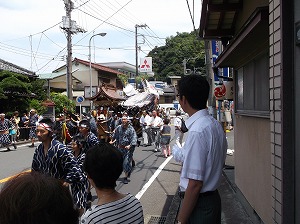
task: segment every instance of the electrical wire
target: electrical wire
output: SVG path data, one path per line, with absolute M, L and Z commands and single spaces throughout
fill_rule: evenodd
M 192 15 L 191 11 L 188 0 L 186 0 L 186 1 L 189 11 L 192 22 L 194 30 L 195 31 L 196 31 L 194 21 L 194 17 Z M 193 0 L 193 2 L 194 2 L 194 1 Z

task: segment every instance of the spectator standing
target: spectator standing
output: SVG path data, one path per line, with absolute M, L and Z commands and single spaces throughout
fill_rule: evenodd
M 150 126 L 151 118 L 148 114 L 146 110 L 145 109 L 142 113 L 142 115 L 139 120 L 139 122 L 142 127 L 143 146 L 145 147 L 151 145 L 150 140 L 148 135 L 149 135 Z
M 182 202 L 177 218 L 178 223 L 211 223 L 216 224 L 221 223 L 221 199 L 217 189 L 220 185 L 223 167 L 225 162 L 227 147 L 227 142 L 225 134 L 222 127 L 219 122 L 210 116 L 206 108 L 210 88 L 207 80 L 201 76 L 197 75 L 190 75 L 182 78 L 178 84 L 179 102 L 183 110 L 188 113 L 189 117 L 186 123 L 189 133 L 182 150 L 183 156 L 183 162 L 180 180 L 180 186 Z
M 37 114 L 35 109 L 31 109 L 30 112 L 29 118 L 29 122 L 28 126 L 30 127 L 29 137 L 31 140 L 31 145 L 28 147 L 34 147 L 34 142 L 37 137 L 36 134 L 36 123 L 37 123 L 39 118 L 38 114 Z
M 38 122 L 36 130 L 38 140 L 42 142 L 35 150 L 33 157 L 32 170 L 48 175 L 60 180 L 66 186 L 70 185 L 71 187 L 74 202 L 77 208 L 83 213 L 86 203 L 86 177 L 73 154 L 66 146 L 57 140 L 53 139 L 53 123 L 50 118 L 45 118 Z
M 154 110 L 152 112 L 152 118 L 150 124 L 152 135 L 152 141 L 150 142 L 155 142 L 155 147 L 154 151 L 156 152 L 160 151 L 160 129 L 163 124 L 163 121 L 161 117 L 157 116 L 157 112 L 158 111 Z
M 184 133 L 182 132 L 181 128 L 182 124 L 182 120 L 181 113 L 178 109 L 175 113 L 175 115 L 176 115 L 174 119 L 175 135 L 175 144 L 179 146 L 180 147 L 182 147 L 182 142 Z
M 160 132 L 161 138 L 161 145 L 165 158 L 166 158 L 171 155 L 170 145 L 171 135 L 171 126 L 169 125 L 170 121 L 170 119 L 168 118 L 164 118 L 163 122 L 164 124 Z
M 123 182 L 124 184 L 128 184 L 128 178 L 130 178 L 133 166 L 131 165 L 134 164 L 132 159 L 136 144 L 137 144 L 137 137 L 136 133 L 134 129 L 129 123 L 128 117 L 124 116 L 122 118 L 122 125 L 118 126 L 110 143 L 112 144 L 116 143 L 117 147 L 123 155 L 123 168 L 125 175 Z
M 11 122 L 12 122 L 15 128 L 16 134 L 16 140 L 14 141 L 18 141 L 20 135 L 19 126 L 20 120 L 19 113 L 20 112 L 16 111 L 13 113 L 13 117 L 11 118 Z
M 19 126 L 20 135 L 19 138 L 21 140 L 28 140 L 29 138 L 29 126 L 28 128 L 29 121 L 29 117 L 28 117 L 26 112 L 24 113 L 23 113 L 20 119 Z
M 1 144 L 8 149 L 5 151 L 10 151 L 9 144 L 10 146 L 11 142 L 9 134 L 9 130 L 14 127 L 11 121 L 5 118 L 5 114 L 4 113 L 0 113 L 0 144 Z M 16 146 L 14 143 L 13 145 L 16 150 Z
M 92 148 L 87 152 L 84 167 L 86 173 L 92 186 L 96 189 L 98 200 L 97 205 L 93 205 L 82 217 L 81 223 L 88 224 L 113 223 L 116 224 L 137 224 L 144 223 L 143 212 L 141 204 L 132 194 L 122 194 L 115 190 L 117 180 L 121 174 L 123 169 L 123 161 L 122 154 L 111 145 L 107 143 L 100 143 L 100 144 Z
M 13 115 L 10 119 L 11 123 L 12 123 L 12 125 L 9 129 L 9 134 L 11 142 L 15 149 L 17 148 L 16 144 L 17 140 L 18 126 L 19 120 L 18 113 L 16 110 Z

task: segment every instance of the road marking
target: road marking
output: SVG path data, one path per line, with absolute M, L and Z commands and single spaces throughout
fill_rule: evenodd
M 0 180 L 0 184 L 4 183 L 5 182 L 6 182 L 12 178 L 13 178 L 23 173 L 30 172 L 31 170 L 32 169 L 24 171 L 12 176 L 5 178 Z
M 135 196 L 139 201 L 142 196 L 150 186 L 156 178 L 164 168 L 167 164 L 173 157 L 174 156 L 169 156 L 160 166 L 152 176 L 149 180 L 143 187 Z

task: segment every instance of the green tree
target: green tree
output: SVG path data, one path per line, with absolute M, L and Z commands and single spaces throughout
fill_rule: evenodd
M 51 100 L 55 103 L 55 114 L 62 113 L 64 109 L 69 110 L 67 111 L 75 112 L 76 105 L 75 102 L 69 99 L 68 98 L 67 96 L 60 93 L 51 92 L 50 95 Z
M 29 88 L 31 92 L 35 94 L 35 99 L 42 101 L 44 101 L 47 97 L 47 93 L 45 87 L 44 89 L 45 80 L 40 79 L 36 79 L 31 82 L 31 84 Z
M 121 81 L 124 87 L 128 84 L 128 77 L 129 79 L 128 75 L 122 74 L 118 74 L 117 76 Z M 136 84 L 140 84 L 142 80 L 147 79 L 148 79 L 148 76 L 144 74 L 139 74 L 141 75 L 135 76 L 135 82 Z
M 7 112 L 11 112 L 17 110 L 22 111 L 20 112 L 25 111 L 28 109 L 31 98 L 35 97 L 35 93 L 34 95 L 30 90 L 31 86 L 31 81 L 27 76 L 7 71 L 0 71 L 0 95 L 1 105 L 0 107 L 1 111 Z
M 34 108 L 37 112 L 39 114 L 43 114 L 47 109 L 46 107 L 42 105 L 41 101 L 40 101 L 36 99 L 31 99 L 29 103 L 29 108 Z
M 184 71 L 183 60 L 186 59 L 187 61 L 186 67 L 188 71 L 200 71 L 203 75 L 205 71 L 205 56 L 204 41 L 201 41 L 196 37 L 197 31 L 193 31 L 190 33 L 185 32 L 183 33 L 179 33 L 175 36 L 167 37 L 165 46 L 156 47 L 151 51 L 149 52 L 148 56 L 152 57 L 153 69 L 155 76 L 157 80 L 167 81 L 168 76 L 182 76 Z

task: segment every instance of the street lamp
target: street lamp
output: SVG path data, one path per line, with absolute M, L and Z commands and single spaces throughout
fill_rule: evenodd
M 94 36 L 98 36 L 98 35 L 103 37 L 107 34 L 105 33 L 97 33 L 99 34 L 95 34 L 90 37 L 89 42 L 89 67 L 90 83 L 90 98 L 92 98 L 92 79 L 91 64 L 91 41 Z M 90 100 L 90 111 L 92 108 L 92 103 L 93 103 L 91 99 Z

